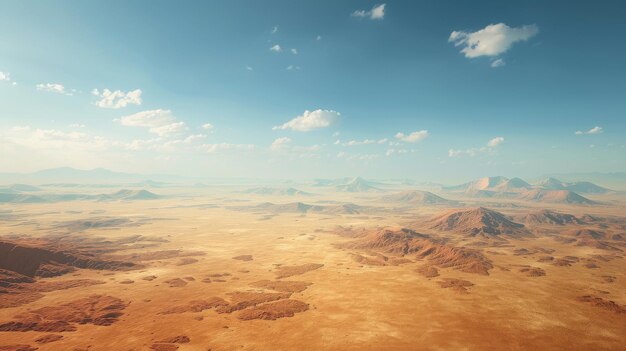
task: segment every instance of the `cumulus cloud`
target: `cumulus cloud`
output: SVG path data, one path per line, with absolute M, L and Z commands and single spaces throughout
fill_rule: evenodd
M 213 130 L 214 128 L 214 126 L 210 123 L 206 123 L 202 125 L 201 128 L 205 130 Z
M 490 147 L 496 147 L 504 142 L 504 138 L 502 137 L 495 137 L 488 142 L 487 146 Z
M 0 71 L 0 81 L 11 81 L 10 74 L 8 72 L 4 72 Z
M 323 110 L 320 109 L 312 111 L 305 110 L 303 114 L 279 126 L 274 126 L 272 130 L 283 130 L 292 129 L 290 130 L 305 132 L 328 127 L 335 123 L 340 117 L 340 113 L 332 110 Z
M 405 142 L 411 143 L 415 143 L 420 141 L 424 139 L 429 136 L 429 132 L 426 130 L 422 130 L 420 131 L 416 131 L 411 133 L 407 135 L 401 132 L 398 132 L 394 137 Z
M 142 101 L 141 96 L 143 92 L 139 89 L 127 92 L 124 92 L 120 90 L 112 91 L 108 89 L 104 89 L 101 93 L 98 89 L 92 89 L 92 95 L 100 98 L 100 100 L 96 101 L 95 105 L 102 108 L 106 108 L 117 109 L 125 107 L 130 104 L 141 105 Z
M 176 122 L 176 118 L 172 114 L 170 110 L 156 109 L 158 110 L 149 110 L 140 112 L 127 116 L 121 118 L 120 121 L 122 125 L 126 126 L 143 127 L 148 128 L 150 132 L 162 136 L 168 136 L 168 135 L 181 133 L 187 129 L 184 122 Z
M 461 52 L 468 58 L 473 58 L 483 56 L 497 56 L 509 50 L 515 42 L 526 41 L 538 34 L 539 30 L 538 26 L 534 24 L 517 27 L 510 27 L 503 23 L 498 24 L 492 24 L 475 32 L 453 31 L 450 35 L 448 41 L 453 42 L 455 46 L 462 47 Z
M 299 54 L 298 53 L 298 50 L 296 48 L 292 48 L 291 50 L 290 48 L 291 53 L 295 55 Z
M 351 16 L 355 17 L 364 18 L 368 18 L 374 20 L 382 20 L 384 17 L 386 4 L 382 4 L 380 5 L 375 5 L 372 9 L 368 11 L 364 10 L 357 10 L 352 13 Z
M 56 83 L 41 83 L 36 85 L 36 89 L 39 91 L 42 91 L 55 93 L 69 96 L 73 95 L 73 93 L 66 90 L 64 86 L 62 84 Z
M 587 131 L 576 131 L 575 134 L 578 135 L 590 134 L 591 135 L 595 134 L 599 134 L 603 132 L 603 128 L 599 126 L 596 126 Z
M 275 52 L 281 52 L 282 50 L 281 46 L 278 44 L 277 44 L 273 46 L 268 50 Z

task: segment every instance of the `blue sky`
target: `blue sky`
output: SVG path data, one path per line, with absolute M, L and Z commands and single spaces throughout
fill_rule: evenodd
M 626 44 L 626 6 L 618 1 L 528 1 L 509 5 L 499 1 L 388 1 L 384 3 L 361 1 L 186 1 L 2 1 L 0 18 L 0 150 L 3 160 L 0 171 L 21 172 L 61 166 L 84 168 L 103 167 L 121 171 L 170 173 L 188 175 L 293 178 L 348 176 L 383 177 L 454 181 L 489 175 L 532 177 L 551 172 L 626 171 Z

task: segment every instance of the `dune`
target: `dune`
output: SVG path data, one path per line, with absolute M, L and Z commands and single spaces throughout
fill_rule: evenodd
M 459 203 L 456 201 L 446 199 L 427 191 L 411 190 L 385 196 L 381 197 L 381 201 L 386 202 L 394 202 L 406 204 L 417 205 L 454 205 Z
M 481 207 L 463 210 L 453 210 L 434 217 L 423 224 L 428 228 L 443 231 L 451 231 L 461 233 L 473 237 L 477 236 L 488 237 L 496 237 L 502 235 L 516 237 L 526 236 L 530 234 L 523 225 L 512 221 L 500 212 Z
M 528 189 L 532 186 L 530 184 L 520 178 L 514 177 L 498 184 L 492 187 L 493 190 L 501 192 L 510 192 L 519 191 L 524 189 Z
M 72 268 L 80 268 L 102 270 L 123 270 L 136 268 L 136 265 L 130 262 L 108 260 L 100 259 L 82 252 L 62 250 L 58 250 L 48 247 L 49 244 L 44 242 L 31 243 L 0 241 L 0 269 L 9 270 L 30 277 L 47 277 L 65 274 L 71 272 Z
M 261 280 L 250 284 L 251 286 L 271 290 L 282 292 L 298 293 L 303 291 L 307 289 L 311 284 L 311 283 L 299 281 L 279 281 Z
M 345 192 L 382 192 L 383 190 L 378 188 L 374 186 L 368 181 L 360 177 L 356 177 L 348 181 L 347 183 L 334 186 L 336 191 Z
M 540 225 L 544 224 L 555 225 L 568 225 L 572 224 L 577 225 L 583 224 L 584 222 L 573 215 L 569 214 L 561 213 L 549 210 L 540 210 L 529 213 L 522 217 L 523 222 L 528 225 Z
M 626 314 L 626 307 L 622 306 L 611 300 L 606 300 L 602 298 L 596 296 L 590 295 L 584 295 L 577 298 L 578 301 L 590 304 L 592 306 L 604 309 L 613 312 L 620 314 Z
M 549 203 L 581 204 L 588 205 L 594 205 L 598 203 L 588 199 L 574 192 L 567 190 L 551 190 L 533 189 L 521 193 L 517 198 L 521 200 Z
M 260 319 L 265 320 L 274 320 L 280 318 L 295 316 L 295 313 L 303 312 L 309 309 L 309 305 L 301 301 L 296 300 L 287 299 L 265 304 L 248 309 L 241 312 L 238 317 L 239 319 L 244 320 Z
M 270 202 L 266 202 L 255 206 L 246 208 L 248 209 L 257 210 L 261 210 L 279 214 L 282 213 L 310 213 L 333 214 L 357 214 L 363 211 L 365 207 L 350 203 L 345 203 L 341 204 L 324 206 L 320 205 L 312 205 L 300 202 L 296 202 L 283 204 L 275 204 Z
M 444 278 L 443 280 L 439 282 L 439 285 L 443 288 L 450 288 L 455 291 L 459 293 L 464 294 L 468 293 L 468 288 L 475 285 L 472 282 L 465 280 L 453 278 Z
M 567 190 L 578 193 L 589 194 L 604 194 L 610 192 L 611 190 L 587 181 L 569 182 L 564 182 L 552 177 L 547 178 L 543 179 L 536 183 L 536 186 L 542 189 L 549 190 Z
M 249 194 L 262 195 L 285 196 L 310 196 L 314 194 L 306 192 L 293 188 L 282 188 L 260 187 L 252 188 L 244 191 L 244 193 Z
M 507 182 L 510 179 L 502 176 L 497 176 L 495 177 L 488 177 L 482 178 L 466 183 L 454 186 L 444 187 L 444 190 L 450 191 L 454 191 L 469 192 L 481 190 L 488 190 L 493 189 L 498 186 Z
M 432 264 L 444 268 L 452 268 L 466 272 L 487 275 L 489 270 L 493 267 L 490 261 L 478 251 L 454 246 L 440 242 L 427 235 L 418 233 L 410 229 L 402 228 L 400 229 L 388 228 L 376 229 L 354 241 L 338 245 L 339 247 L 348 249 L 387 253 L 404 256 L 409 255 L 415 255 L 416 258 L 422 259 L 426 259 Z
M 252 307 L 260 304 L 289 298 L 292 293 L 282 292 L 271 293 L 265 292 L 249 292 L 238 291 L 230 293 L 230 303 L 227 305 L 221 305 L 216 307 L 216 311 L 219 313 L 230 313 Z
M 64 332 L 76 330 L 76 324 L 90 324 L 102 326 L 107 326 L 113 324 L 122 316 L 127 304 L 117 298 L 104 295 L 93 295 L 88 297 L 79 299 L 68 303 L 31 310 L 15 316 L 15 320 L 10 322 L 0 323 L 0 331 L 28 331 L 51 332 Z
M 311 271 L 318 269 L 324 266 L 323 264 L 309 263 L 301 265 L 293 266 L 281 266 L 277 268 L 276 274 L 278 279 L 290 277 L 296 275 L 300 275 L 305 273 Z

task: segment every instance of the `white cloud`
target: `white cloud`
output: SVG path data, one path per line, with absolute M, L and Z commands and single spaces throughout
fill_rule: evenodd
M 172 114 L 170 110 L 156 109 L 158 110 L 149 110 L 136 113 L 128 116 L 122 117 L 120 121 L 122 125 L 127 126 L 142 127 L 149 128 L 149 131 L 160 136 L 168 136 L 168 135 L 180 133 L 186 130 L 185 122 L 176 122 L 176 118 Z
M 242 144 L 220 143 L 214 144 L 204 144 L 201 146 L 201 150 L 210 153 L 215 153 L 220 151 L 229 150 L 244 151 L 248 151 L 252 150 L 256 147 L 251 144 Z
M 15 127 L 11 129 L 11 133 L 0 138 L 14 145 L 24 147 L 33 150 L 38 150 L 44 152 L 49 152 L 53 150 L 60 150 L 65 152 L 101 151 L 107 149 L 117 144 L 104 138 L 76 131 L 66 132 L 61 130 L 49 129 L 32 129 L 29 127 Z
M 278 32 L 279 28 L 278 26 L 274 26 L 271 31 L 271 34 L 274 34 Z
M 150 132 L 154 133 L 160 136 L 167 136 L 173 134 L 177 134 L 182 132 L 186 130 L 186 127 L 184 122 L 177 122 L 158 127 L 150 128 Z
M 382 139 L 377 140 L 371 139 L 366 139 L 361 141 L 353 140 L 347 142 L 342 144 L 344 146 L 352 146 L 365 145 L 369 145 L 376 144 L 381 145 L 387 142 L 388 141 L 387 137 Z
M 473 58 L 483 56 L 497 56 L 509 50 L 514 43 L 521 41 L 526 41 L 536 35 L 539 31 L 538 26 L 534 24 L 517 27 L 510 27 L 503 23 L 493 24 L 475 32 L 453 31 L 450 35 L 448 42 L 454 42 L 454 46 L 462 46 L 461 52 L 468 58 Z
M 100 98 L 95 104 L 95 105 L 102 108 L 106 108 L 117 109 L 125 107 L 130 104 L 141 105 L 142 101 L 141 97 L 142 93 L 141 89 L 132 90 L 134 91 L 124 92 L 120 90 L 112 91 L 108 89 L 104 89 L 101 93 L 98 89 L 93 89 L 91 94 Z
M 317 35 L 316 40 L 317 41 L 321 41 L 322 40 L 322 36 L 321 35 Z
M 68 126 L 71 128 L 84 128 L 85 126 L 84 124 L 74 123 L 73 123 Z
M 379 5 L 375 5 L 372 9 L 368 11 L 362 10 L 357 10 L 352 13 L 350 16 L 363 18 L 368 17 L 373 20 L 381 20 L 384 18 L 385 12 L 385 8 L 386 4 L 383 4 Z
M 39 91 L 42 91 L 55 93 L 69 96 L 74 95 L 70 92 L 66 91 L 65 87 L 61 84 L 55 83 L 41 83 L 36 85 L 36 89 Z
M 213 130 L 214 128 L 214 126 L 213 125 L 209 123 L 206 123 L 202 125 L 201 128 L 205 130 Z
M 398 132 L 394 137 L 405 142 L 414 143 L 418 142 L 424 139 L 429 136 L 429 132 L 426 130 L 422 130 L 420 131 L 416 131 L 411 133 L 407 135 L 401 132 Z
M 290 138 L 286 137 L 281 137 L 276 139 L 271 143 L 270 149 L 274 151 L 278 151 L 283 149 L 290 144 L 292 140 Z
M 286 69 L 291 71 L 296 70 L 300 70 L 301 68 L 299 66 L 289 65 Z
M 576 135 L 591 134 L 591 135 L 595 134 L 599 134 L 603 132 L 603 128 L 599 126 L 596 126 L 587 131 L 579 131 L 575 132 Z
M 298 50 L 296 48 L 292 48 L 291 50 L 290 48 L 291 53 L 295 55 L 299 54 L 298 53 Z
M 501 58 L 500 58 L 493 61 L 492 62 L 490 66 L 493 68 L 495 68 L 502 67 L 506 65 L 505 60 Z
M 491 155 L 495 154 L 495 148 L 502 144 L 504 141 L 504 137 L 496 137 L 488 141 L 487 145 L 479 148 L 472 148 L 463 150 L 457 149 L 449 149 L 448 154 L 449 157 L 454 157 L 465 156 L 474 157 L 480 154 L 486 153 Z
M 273 130 L 285 130 L 289 129 L 304 132 L 328 127 L 337 121 L 341 115 L 340 113 L 332 110 L 323 110 L 319 109 L 314 111 L 305 110 L 303 114 L 279 126 L 272 127 Z
M 246 70 L 251 71 L 253 71 L 253 68 L 250 66 L 246 66 Z
M 488 142 L 487 146 L 490 147 L 496 147 L 504 142 L 504 138 L 502 137 L 495 137 Z
M 282 50 L 281 46 L 278 44 L 277 44 L 273 46 L 268 50 L 276 52 L 281 52 Z
M 5 72 L 0 71 L 0 81 L 11 81 L 10 74 L 11 73 Z

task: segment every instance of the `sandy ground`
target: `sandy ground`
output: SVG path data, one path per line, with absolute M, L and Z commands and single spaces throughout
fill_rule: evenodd
M 488 275 L 466 273 L 450 268 L 439 268 L 437 277 L 427 278 L 415 271 L 426 262 L 407 256 L 412 262 L 395 266 L 371 266 L 356 262 L 351 251 L 336 246 L 351 239 L 334 234 L 337 226 L 360 228 L 405 225 L 446 210 L 437 206 L 402 207 L 377 202 L 374 195 L 332 194 L 314 198 L 264 197 L 227 192 L 215 193 L 206 190 L 207 195 L 132 202 L 76 202 L 2 206 L 1 210 L 12 211 L 13 218 L 0 221 L 0 235 L 5 238 L 16 234 L 39 237 L 61 232 L 77 237 L 104 237 L 110 239 L 139 235 L 168 240 L 148 249 L 119 251 L 115 254 L 175 249 L 204 252 L 203 256 L 192 256 L 197 262 L 181 265 L 179 257 L 144 262 L 145 268 L 127 271 L 81 270 L 60 277 L 40 279 L 47 281 L 84 278 L 103 280 L 104 284 L 47 292 L 43 298 L 22 306 L 0 309 L 0 323 L 13 320 L 21 313 L 47 306 L 56 306 L 96 294 L 116 297 L 128 304 L 119 320 L 108 326 L 81 324 L 73 332 L 0 332 L 0 345 L 27 344 L 42 350 L 145 350 L 169 347 L 187 350 L 560 350 L 622 350 L 626 344 L 626 314 L 580 300 L 580 296 L 589 295 L 626 307 L 626 261 L 623 253 L 559 242 L 551 236 L 572 227 L 547 227 L 544 234 L 525 239 L 510 239 L 507 245 L 482 247 L 481 251 L 495 265 Z M 273 320 L 239 318 L 242 312 L 219 313 L 213 308 L 195 312 L 161 314 L 165 309 L 217 296 L 229 301 L 236 291 L 268 292 L 252 285 L 259 280 L 276 281 L 280 267 L 322 263 L 319 268 L 279 280 L 311 283 L 306 289 L 292 294 L 290 298 L 308 304 L 308 310 Z M 330 200 L 347 201 L 373 208 L 360 214 L 292 213 L 269 214 L 261 210 L 233 209 L 269 201 L 277 203 L 300 201 L 310 203 Z M 616 205 L 588 207 L 581 206 L 524 204 L 515 208 L 492 208 L 512 216 L 545 207 L 577 215 L 626 216 L 622 202 Z M 69 231 L 58 225 L 66 221 L 77 221 L 102 217 L 122 217 L 145 220 L 142 225 Z M 545 254 L 532 248 L 550 249 L 552 257 L 575 256 L 581 260 L 569 266 L 557 266 L 550 262 L 537 262 Z M 445 278 L 456 278 L 474 283 L 463 293 L 440 285 Z M 519 270 L 525 265 L 543 269 L 545 276 L 531 276 Z M 594 260 L 599 268 L 588 268 L 584 265 L 595 255 L 612 256 L 607 262 Z M 436 233 L 461 245 L 473 243 L 452 233 Z M 61 340 L 39 344 L 36 339 L 49 334 L 63 335 Z M 190 342 L 154 344 L 175 336 L 187 336 Z M 185 280 L 186 286 L 172 287 L 166 282 L 178 278 Z M 626 227 L 611 224 L 610 230 L 626 234 Z M 529 248 L 529 254 L 516 255 L 514 249 Z M 232 259 L 241 255 L 252 255 L 251 261 Z M 475 205 L 475 200 L 465 199 L 467 207 Z M 613 276 L 613 282 L 607 282 L 603 276 Z M 141 278 L 152 275 L 157 277 L 150 281 Z

